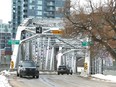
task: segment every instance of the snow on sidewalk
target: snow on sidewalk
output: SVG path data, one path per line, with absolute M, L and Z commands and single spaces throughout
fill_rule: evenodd
M 11 87 L 6 76 L 4 75 L 10 75 L 7 71 L 4 71 L 0 72 L 0 87 Z
M 91 77 L 103 80 L 110 82 L 116 82 L 116 76 L 110 75 L 97 74 L 93 75 L 91 75 Z

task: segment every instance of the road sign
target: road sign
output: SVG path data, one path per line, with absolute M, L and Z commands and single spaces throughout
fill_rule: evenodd
M 90 41 L 88 42 L 84 41 L 86 42 L 82 42 L 82 46 L 87 46 L 95 44 L 94 43 Z
M 87 42 L 82 42 L 82 46 L 88 46 L 90 44 Z
M 14 67 L 14 62 L 12 60 L 10 63 L 11 69 L 15 68 Z
M 8 44 L 10 45 L 15 44 L 20 44 L 20 40 L 8 40 Z
M 51 33 L 56 34 L 62 34 L 62 30 L 52 30 Z
M 42 33 L 42 27 L 36 27 L 36 33 Z

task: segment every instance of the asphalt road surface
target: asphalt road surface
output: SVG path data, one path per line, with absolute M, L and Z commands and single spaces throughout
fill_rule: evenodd
M 116 83 L 107 82 L 98 80 L 92 80 L 91 78 L 87 78 L 79 77 L 78 75 L 72 74 L 74 75 L 40 75 L 40 77 L 38 79 L 30 77 L 25 77 L 21 78 L 16 76 L 17 75 L 11 76 L 9 77 L 9 81 L 12 86 L 15 87 L 116 87 Z

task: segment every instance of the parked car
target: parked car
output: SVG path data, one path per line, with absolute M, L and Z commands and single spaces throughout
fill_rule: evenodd
M 58 71 L 58 76 L 60 74 L 64 75 L 62 74 L 68 74 L 66 75 L 70 74 L 72 75 L 72 73 L 73 73 L 71 68 L 65 65 L 60 65 L 58 68 L 57 73 Z
M 38 66 L 36 66 L 35 62 L 31 60 L 23 60 L 25 61 L 21 61 L 18 66 L 17 71 L 17 76 L 23 77 L 24 76 L 33 76 L 33 78 L 36 78 L 34 77 L 39 78 L 39 73 Z

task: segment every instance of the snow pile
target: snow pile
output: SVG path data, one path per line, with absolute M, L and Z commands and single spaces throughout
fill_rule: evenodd
M 9 83 L 8 84 L 8 80 L 4 75 L 0 75 L 0 87 L 11 87 Z
M 5 70 L 3 71 L 1 71 L 0 74 L 0 87 L 11 87 L 9 83 L 7 78 L 5 77 L 10 75 L 11 74 L 7 71 Z
M 4 70 L 0 72 L 0 74 L 7 76 L 11 75 L 10 74 L 10 72 L 6 70 Z
M 116 82 L 116 76 L 108 75 L 98 74 L 94 74 L 96 75 L 91 75 L 92 77 L 97 78 L 108 81 L 112 82 Z

